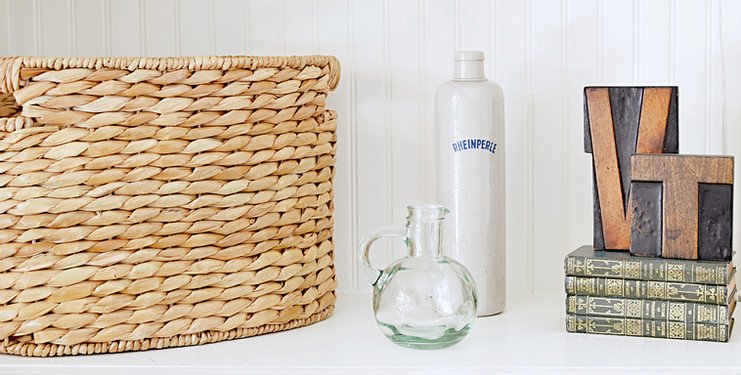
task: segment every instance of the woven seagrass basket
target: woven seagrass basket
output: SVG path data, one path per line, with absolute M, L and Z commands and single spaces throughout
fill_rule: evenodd
M 329 56 L 293 57 L 113 58 L 0 58 L 0 352 L 31 356 L 48 356 L 119 352 L 202 344 L 289 329 L 320 321 L 331 314 L 335 302 L 332 233 L 332 204 L 336 122 L 334 112 L 325 109 L 325 98 L 339 80 L 339 61 Z

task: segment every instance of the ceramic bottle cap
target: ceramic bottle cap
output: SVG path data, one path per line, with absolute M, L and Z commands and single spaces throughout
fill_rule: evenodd
M 456 51 L 454 54 L 454 61 L 482 61 L 486 58 L 483 51 Z

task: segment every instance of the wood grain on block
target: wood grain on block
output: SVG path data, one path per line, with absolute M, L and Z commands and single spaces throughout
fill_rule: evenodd
M 699 190 L 700 183 L 713 184 L 733 184 L 733 157 L 727 156 L 707 156 L 656 154 L 637 154 L 632 157 L 632 181 L 650 181 L 663 183 L 662 257 L 685 259 L 699 259 L 698 249 Z
M 677 91 L 676 87 L 586 87 L 585 92 L 585 151 L 593 153 L 594 179 L 594 247 L 600 250 L 627 250 L 630 246 L 630 217 L 631 213 L 629 209 L 631 175 L 630 158 L 634 153 L 651 153 L 676 152 L 678 143 L 677 130 L 676 101 Z
M 668 120 L 670 103 L 672 95 L 673 89 L 669 87 L 655 88 L 653 87 L 644 89 L 640 121 L 636 151 L 638 153 L 661 153 L 664 148 L 665 137 Z
M 662 184 L 659 182 L 633 182 L 631 186 L 631 197 L 630 201 L 631 215 L 631 234 L 630 253 L 634 255 L 660 257 L 662 254 L 661 242 L 662 232 Z
M 625 215 L 623 195 L 620 182 L 620 171 L 618 167 L 618 159 L 609 93 L 608 89 L 589 89 L 587 93 L 587 99 L 595 173 L 597 180 L 597 193 L 603 225 L 602 227 L 605 249 L 627 249 L 629 245 L 629 227 Z
M 732 255 L 732 229 L 733 185 L 723 184 L 710 184 L 700 183 L 698 200 L 699 208 L 698 248 L 699 258 L 705 260 L 730 260 Z
M 641 121 L 641 112 L 642 88 L 629 88 L 613 87 L 608 90 L 609 94 L 612 118 L 612 123 L 609 125 L 614 128 L 615 136 L 615 146 L 617 151 L 618 171 L 620 178 L 620 185 L 623 205 L 627 205 L 627 200 L 631 182 L 630 175 L 630 158 L 636 151 L 639 128 Z M 649 153 L 660 152 L 660 149 L 655 151 L 647 151 L 641 153 Z M 625 206 L 620 216 L 625 217 Z

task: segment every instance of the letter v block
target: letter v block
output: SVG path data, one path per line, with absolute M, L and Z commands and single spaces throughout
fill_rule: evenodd
M 593 154 L 594 220 L 594 249 L 599 250 L 628 250 L 630 246 L 630 211 L 628 207 L 631 183 L 631 156 L 635 153 L 678 153 L 677 87 L 586 87 L 584 103 L 585 141 L 585 152 Z
M 666 258 L 713 260 L 730 260 L 732 255 L 731 247 L 732 233 L 733 157 L 728 156 L 660 155 L 637 154 L 632 157 L 631 226 L 631 254 L 645 256 L 660 256 Z

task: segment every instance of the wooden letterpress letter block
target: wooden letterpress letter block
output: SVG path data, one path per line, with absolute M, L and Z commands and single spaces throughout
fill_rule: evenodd
M 585 128 L 585 152 L 593 154 L 594 212 L 594 248 L 598 250 L 627 250 L 630 246 L 630 218 L 631 212 L 628 208 L 631 183 L 631 167 L 630 158 L 635 153 L 676 153 L 678 149 L 677 87 L 586 87 L 585 92 L 584 114 Z
M 733 156 L 659 155 L 637 154 L 632 157 L 632 171 L 633 189 L 631 198 L 632 230 L 631 254 L 638 255 L 660 256 L 667 258 L 715 260 L 731 260 Z

